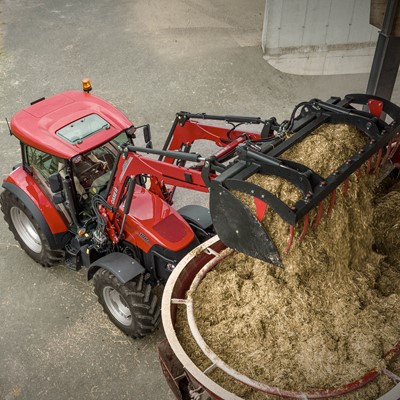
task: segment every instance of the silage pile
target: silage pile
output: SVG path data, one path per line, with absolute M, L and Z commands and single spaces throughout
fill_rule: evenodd
M 242 254 L 236 254 L 223 261 L 207 275 L 194 296 L 195 316 L 201 333 L 213 351 L 232 367 L 254 379 L 287 390 L 310 390 L 337 387 L 359 378 L 374 368 L 381 369 L 385 367 L 383 357 L 400 339 L 400 280 L 398 223 L 399 225 L 400 187 L 392 187 L 388 193 L 376 190 L 375 175 L 367 176 L 363 170 L 360 178 L 352 174 L 347 195 L 343 197 L 343 185 L 338 189 L 337 200 L 330 216 L 322 218 L 317 229 L 311 229 L 302 243 L 298 243 L 301 227 L 297 230 L 293 245 L 288 255 L 282 253 L 287 244 L 288 226 L 274 213 L 269 211 L 263 222 L 277 247 L 284 265 L 283 270 Z M 364 136 L 355 129 L 346 125 L 326 125 L 281 156 L 304 164 L 323 176 L 327 176 L 365 143 Z M 255 176 L 257 184 L 266 187 L 289 205 L 297 200 L 301 194 L 291 184 L 275 177 Z M 189 336 L 181 309 L 177 324 L 177 334 L 187 352 L 202 369 L 210 364 Z M 265 398 L 217 371 L 211 376 L 221 385 L 245 398 Z M 374 399 L 393 385 L 383 376 L 378 382 L 368 386 L 367 390 L 345 398 Z M 328 209 L 328 201 L 324 202 L 324 210 Z M 315 211 L 311 215 L 311 224 L 315 216 Z

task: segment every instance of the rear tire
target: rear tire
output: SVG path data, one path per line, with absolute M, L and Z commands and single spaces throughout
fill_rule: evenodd
M 63 257 L 62 251 L 58 250 L 52 250 L 46 237 L 31 213 L 22 201 L 13 194 L 5 189 L 0 196 L 1 209 L 4 215 L 4 218 L 8 225 L 10 231 L 13 233 L 14 237 L 19 243 L 21 247 L 31 258 L 45 267 L 49 267 L 59 263 Z
M 123 284 L 111 273 L 104 269 L 100 268 L 95 274 L 93 278 L 94 284 L 94 290 L 103 309 L 113 323 L 122 331 L 127 335 L 135 339 L 142 338 L 151 333 L 157 328 L 160 323 L 160 303 L 159 299 L 151 285 L 145 283 L 143 274 L 141 274 L 125 284 Z

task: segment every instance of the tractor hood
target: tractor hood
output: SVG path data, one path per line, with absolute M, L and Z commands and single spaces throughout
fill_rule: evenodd
M 173 252 L 178 252 L 188 246 L 194 240 L 194 233 L 188 224 L 176 210 L 163 201 L 157 196 L 140 186 L 136 186 L 129 213 L 127 216 L 124 230 L 125 236 L 125 240 L 134 244 L 148 252 L 155 244 L 168 249 Z M 121 205 L 121 214 L 123 209 Z

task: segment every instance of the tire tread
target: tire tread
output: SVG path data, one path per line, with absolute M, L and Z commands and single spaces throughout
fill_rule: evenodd
M 142 338 L 155 331 L 160 323 L 160 318 L 154 318 L 154 311 L 160 303 L 157 296 L 151 292 L 153 292 L 151 285 L 144 283 L 143 273 L 127 283 L 123 284 L 110 272 L 102 268 L 95 273 L 93 278 L 94 288 L 96 294 L 99 302 L 102 306 L 104 311 L 115 325 L 127 335 L 135 339 Z M 131 311 L 132 315 L 132 324 L 129 326 L 122 325 L 114 318 L 111 312 L 108 308 L 102 294 L 104 286 L 111 286 L 123 296 Z
M 55 265 L 61 263 L 64 257 L 64 252 L 61 250 L 55 250 L 51 249 L 48 241 L 45 235 L 39 225 L 23 202 L 12 193 L 6 189 L 0 194 L 0 206 L 9 229 L 13 235 L 15 239 L 20 245 L 23 250 L 34 260 L 44 267 L 50 267 Z M 38 233 L 42 243 L 42 249 L 41 253 L 35 253 L 28 247 L 18 233 L 13 223 L 10 212 L 11 208 L 16 206 L 30 219 Z

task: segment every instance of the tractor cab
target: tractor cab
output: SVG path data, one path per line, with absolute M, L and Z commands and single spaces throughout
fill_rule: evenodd
M 73 219 L 70 213 L 74 212 L 79 217 L 92 212 L 90 205 L 91 195 L 98 194 L 105 196 L 105 192 L 118 151 L 118 145 L 131 140 L 129 133 L 132 124 L 121 112 L 105 101 L 91 94 L 87 90 L 82 92 L 74 91 L 65 92 L 51 97 L 47 99 L 43 98 L 34 102 L 28 107 L 20 111 L 11 119 L 11 133 L 20 140 L 22 153 L 22 166 L 33 178 L 50 199 L 54 193 L 51 182 L 51 176 L 59 174 L 63 182 L 70 181 L 71 197 L 74 203 L 73 210 L 67 211 L 63 206 L 59 205 L 68 220 Z M 64 199 L 60 197 L 57 202 L 62 203 Z
M 122 144 L 127 142 L 128 138 L 125 132 L 124 132 L 109 141 L 85 153 L 79 154 L 70 160 L 70 171 L 73 177 L 77 194 L 84 199 L 91 195 L 99 193 L 104 196 L 106 187 L 111 176 L 112 169 L 118 153 L 118 147 Z M 67 172 L 68 168 L 59 169 L 59 173 L 63 174 Z

